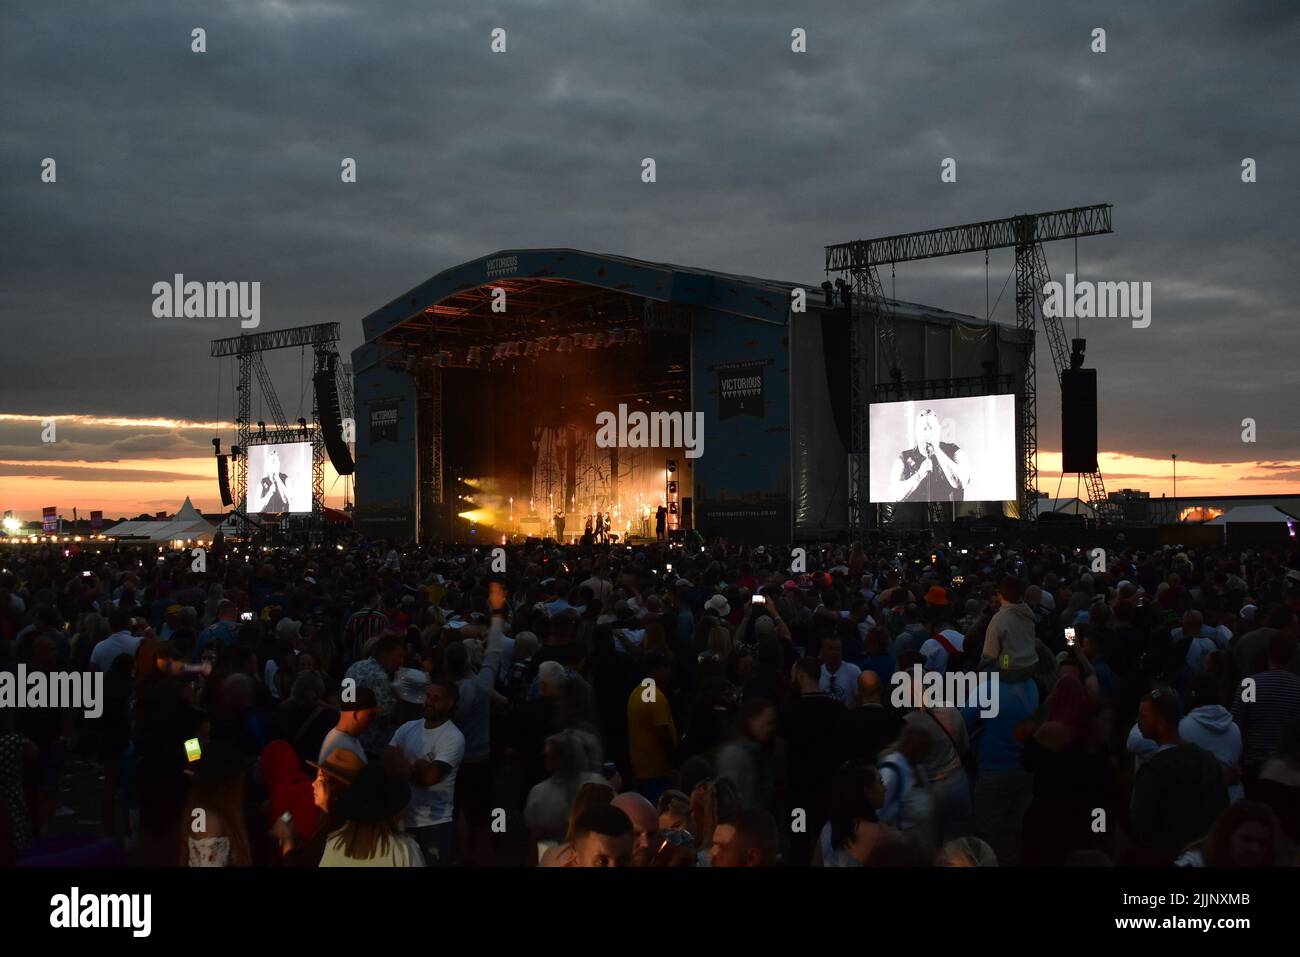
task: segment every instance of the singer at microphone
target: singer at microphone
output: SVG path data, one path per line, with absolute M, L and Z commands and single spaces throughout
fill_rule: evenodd
M 962 450 L 954 443 L 940 442 L 942 430 L 937 414 L 927 408 L 917 415 L 915 422 L 916 443 L 914 447 L 903 450 L 891 468 L 890 485 L 894 502 L 962 501 L 969 482 L 969 470 Z

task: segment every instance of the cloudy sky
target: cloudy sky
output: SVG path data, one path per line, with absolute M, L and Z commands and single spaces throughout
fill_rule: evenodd
M 330 320 L 343 323 L 346 351 L 359 344 L 361 317 L 437 271 L 502 248 L 566 246 L 797 281 L 821 282 L 824 244 L 1098 202 L 1114 203 L 1114 234 L 1078 242 L 1082 278 L 1150 281 L 1154 301 L 1149 329 L 1110 319 L 1085 322 L 1089 364 L 1100 368 L 1102 463 L 1108 485 L 1168 490 L 1169 453 L 1179 454 L 1179 493 L 1300 491 L 1300 382 L 1295 373 L 1300 88 L 1294 54 L 1300 10 L 1293 1 L 1045 4 L 1037 0 L 831 0 L 803 5 L 782 0 L 609 0 L 339 3 L 313 0 L 117 0 L 110 4 L 47 0 L 0 9 L 0 210 L 0 506 L 34 518 L 44 504 L 116 515 L 173 508 L 188 493 L 202 509 L 218 504 L 209 444 L 216 424 L 234 419 L 228 365 L 207 358 L 209 339 L 239 333 L 237 319 L 154 319 L 152 284 L 172 277 L 262 282 L 262 330 Z M 897 296 L 983 316 L 985 267 L 979 255 L 899 267 Z M 272 363 L 289 418 L 310 410 L 310 381 L 296 352 Z M 1046 389 L 1040 399 L 1043 486 L 1059 475 L 1057 409 Z M 997 299 L 1013 263 L 1010 250 L 990 256 L 990 299 Z M 1075 269 L 1073 242 L 1048 247 L 1054 277 Z M 1014 281 L 1001 298 L 994 318 L 1013 322 Z M 340 182 L 342 158 L 357 159 L 358 183 Z M 656 158 L 658 182 L 640 182 L 642 158 Z M 1258 183 L 1241 183 L 1242 158 L 1257 160 Z M 957 160 L 957 183 L 939 181 L 944 157 Z M 190 52 L 193 28 L 207 30 L 207 53 Z M 807 30 L 807 53 L 790 51 L 793 28 Z M 57 183 L 40 181 L 45 157 L 57 160 Z M 1093 28 L 1106 29 L 1106 53 L 1091 52 Z M 42 443 L 43 422 L 56 417 L 58 442 Z M 491 32 L 506 30 L 506 53 L 491 52 Z M 1241 441 L 1245 417 L 1256 420 L 1257 442 Z

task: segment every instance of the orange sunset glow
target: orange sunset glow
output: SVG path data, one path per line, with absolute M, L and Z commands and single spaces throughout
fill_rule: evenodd
M 0 508 L 27 522 L 41 517 L 43 507 L 56 506 L 63 517 L 71 519 L 74 507 L 83 519 L 93 510 L 102 510 L 106 520 L 162 511 L 174 512 L 187 496 L 201 512 L 222 513 L 213 454 L 197 454 L 124 456 L 111 451 L 134 439 L 165 440 L 175 436 L 177 449 L 188 450 L 208 444 L 214 435 L 222 435 L 224 452 L 234 435 L 233 422 L 199 422 L 175 419 L 74 415 L 43 416 L 0 414 L 0 427 L 5 429 L 6 439 L 0 446 Z M 324 472 L 325 504 L 333 508 L 344 505 L 344 483 L 326 459 Z M 49 419 L 55 420 L 59 441 L 49 445 L 37 442 L 15 443 L 14 434 L 37 435 Z M 13 453 L 30 448 L 32 455 L 19 458 Z M 104 455 L 94 454 L 97 447 L 103 448 Z
M 83 518 L 92 510 L 103 510 L 106 520 L 176 509 L 187 496 L 200 511 L 221 513 L 213 455 L 125 457 L 14 457 L 15 444 L 0 445 L 7 454 L 0 461 L 0 509 L 11 510 L 24 522 L 40 518 L 43 507 L 54 505 L 69 519 L 75 506 Z M 1300 462 L 1205 462 L 1179 457 L 1177 464 L 1177 487 L 1179 498 L 1202 495 L 1293 494 L 1300 490 L 1300 482 L 1280 476 L 1300 474 Z M 191 445 L 207 443 L 214 434 L 221 434 L 227 444 L 234 430 L 233 423 L 102 416 L 62 415 L 55 417 L 62 434 L 73 432 L 78 448 L 94 449 L 79 434 L 91 430 L 106 450 L 116 438 L 143 434 L 180 435 Z M 1101 452 L 1098 460 L 1109 491 L 1132 487 L 1150 492 L 1153 498 L 1174 494 L 1170 459 Z M 1055 498 L 1075 496 L 1077 476 L 1060 477 L 1060 452 L 1042 449 L 1039 456 L 1040 490 Z M 326 460 L 325 467 L 326 505 L 340 508 L 344 501 L 344 483 Z M 39 430 L 44 419 L 40 416 L 0 414 L 0 424 Z M 1086 489 L 1079 488 L 1080 497 L 1087 498 Z

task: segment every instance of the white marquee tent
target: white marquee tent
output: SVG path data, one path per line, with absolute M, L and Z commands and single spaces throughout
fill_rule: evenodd
M 1223 526 L 1237 524 L 1284 524 L 1288 522 L 1300 522 L 1299 520 L 1273 506 L 1265 505 L 1252 505 L 1233 508 L 1224 514 L 1206 523 L 1213 526 Z
M 181 540 L 210 540 L 217 528 L 202 517 L 187 497 L 178 512 L 171 519 L 129 521 L 123 522 L 105 530 L 104 535 L 111 539 L 157 543 Z

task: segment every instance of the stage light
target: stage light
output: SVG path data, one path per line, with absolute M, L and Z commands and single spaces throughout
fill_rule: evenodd
M 3 528 L 8 533 L 12 533 L 21 527 L 21 522 L 12 516 L 8 516 L 3 519 Z
M 677 460 L 667 460 L 666 466 L 668 474 L 674 474 L 677 470 Z

